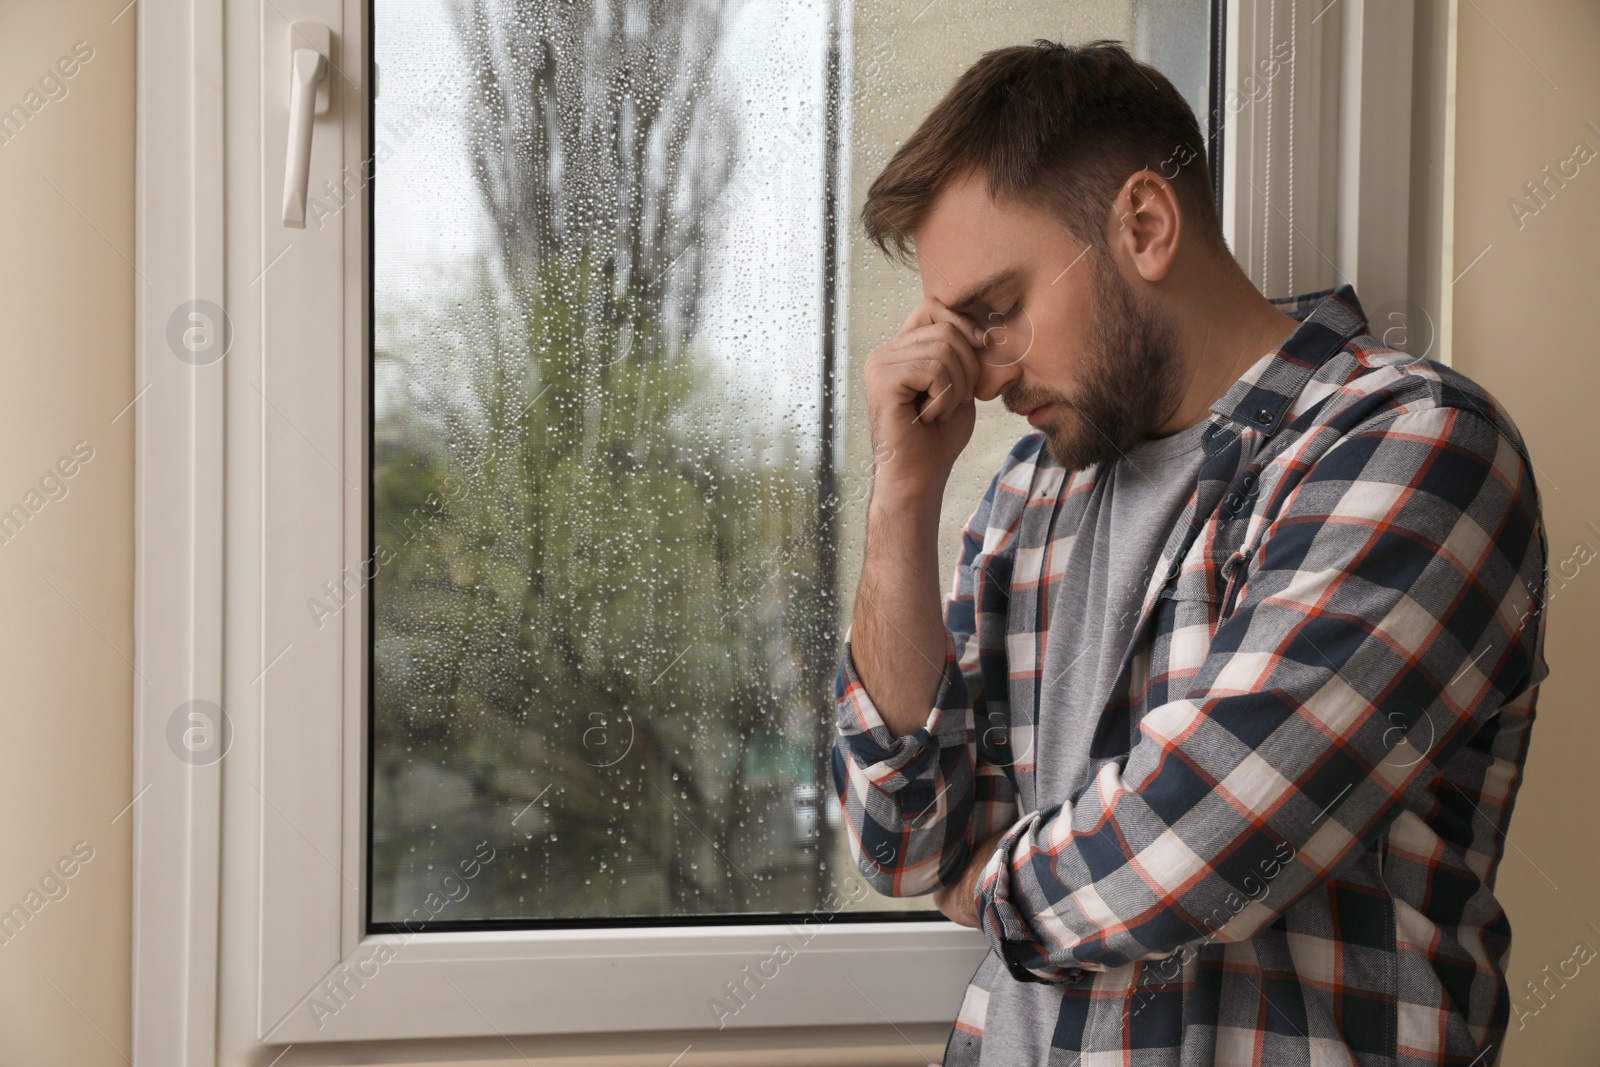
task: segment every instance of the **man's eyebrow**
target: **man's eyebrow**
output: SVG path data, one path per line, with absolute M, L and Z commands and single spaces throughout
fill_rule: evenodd
M 981 280 L 959 299 L 947 305 L 953 310 L 961 310 L 976 302 L 995 288 L 1014 279 L 1018 273 L 1017 267 L 1009 267 L 995 272 Z

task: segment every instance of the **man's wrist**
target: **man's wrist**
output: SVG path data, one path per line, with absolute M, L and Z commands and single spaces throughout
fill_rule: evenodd
M 936 525 L 942 508 L 945 480 L 933 484 L 914 482 L 878 480 L 874 483 L 868 506 L 869 521 L 874 516 L 893 516 L 902 522 L 908 519 L 930 521 Z

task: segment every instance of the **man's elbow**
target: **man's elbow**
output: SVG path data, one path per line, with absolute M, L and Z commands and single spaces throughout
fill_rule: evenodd
M 885 842 L 879 842 L 877 848 L 860 846 L 858 839 L 852 839 L 852 848 L 857 869 L 871 889 L 884 896 L 902 898 L 923 896 L 942 888 L 940 865 L 937 858 L 920 864 L 907 864 L 897 848 Z M 875 851 L 882 862 L 873 857 Z
M 864 855 L 858 854 L 856 858 L 857 869 L 869 887 L 878 894 L 891 897 L 904 895 L 900 889 L 894 871 L 879 865 Z

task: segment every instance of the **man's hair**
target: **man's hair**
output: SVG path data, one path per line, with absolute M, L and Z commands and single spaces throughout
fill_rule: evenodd
M 1111 203 L 1128 177 L 1146 167 L 1168 180 L 1177 196 L 1186 231 L 1220 254 L 1228 252 L 1216 214 L 1204 142 L 1192 109 L 1168 79 L 1156 69 L 1133 58 L 1119 42 L 1103 40 L 1075 47 L 1044 40 L 987 52 L 962 75 L 871 184 L 861 215 L 868 237 L 884 252 L 907 263 L 913 260 L 912 234 L 950 181 L 976 167 L 986 172 L 990 197 L 1013 200 L 1052 209 L 1073 236 L 1098 251 L 1107 248 L 1106 225 Z

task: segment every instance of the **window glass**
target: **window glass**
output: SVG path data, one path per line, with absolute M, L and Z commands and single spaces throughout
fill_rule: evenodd
M 841 829 L 829 771 L 834 679 L 856 568 L 871 449 L 851 395 L 865 351 L 898 325 L 920 285 L 862 243 L 854 220 L 865 185 L 961 70 L 989 48 L 1036 39 L 1119 38 L 1162 64 L 1196 103 L 1208 93 L 1210 3 L 1185 2 L 1171 30 L 1137 15 L 1138 3 L 810 3 L 774 0 L 595 3 L 375 0 L 374 37 L 381 93 L 374 105 L 370 918 L 372 923 L 637 922 L 812 912 L 829 899 L 866 914 L 930 906 L 871 894 L 855 875 Z M 948 495 L 946 520 L 963 521 L 1021 423 L 989 409 Z M 464 889 L 441 895 L 441 878 L 493 849 Z M 323 197 L 310 216 L 338 210 Z

